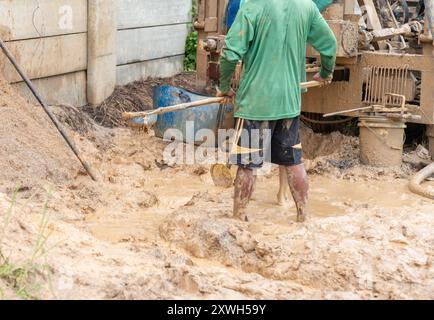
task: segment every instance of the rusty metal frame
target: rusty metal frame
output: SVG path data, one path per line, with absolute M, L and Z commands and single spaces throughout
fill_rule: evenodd
M 422 76 L 422 82 L 420 102 L 420 108 L 417 113 L 417 114 L 421 116 L 421 120 L 414 122 L 425 124 L 434 124 L 434 91 L 433 87 L 434 79 L 434 57 L 432 53 L 433 49 L 432 44 L 428 44 L 424 50 L 424 55 L 404 54 L 390 54 L 373 52 L 371 53 L 366 52 L 362 54 L 361 65 L 360 63 L 361 68 L 365 68 L 368 66 L 380 66 L 392 68 L 398 66 L 409 65 L 409 70 L 416 71 L 420 71 Z
M 355 57 L 338 57 L 337 65 L 348 70 L 350 74 L 349 81 L 336 81 L 324 88 L 312 88 L 302 96 L 302 111 L 318 113 L 328 113 L 363 106 L 363 92 L 366 69 L 369 66 L 379 66 L 387 68 L 395 68 L 399 66 L 409 65 L 409 70 L 421 72 L 422 80 L 419 114 L 422 119 L 418 123 L 429 124 L 434 124 L 434 58 L 432 38 L 425 22 L 425 30 L 420 39 L 423 46 L 423 54 L 399 54 L 363 51 Z M 210 66 L 215 60 L 205 48 L 205 40 L 209 37 L 225 34 L 223 19 L 225 6 L 228 0 L 201 0 L 199 14 L 195 26 L 199 33 L 199 40 L 197 62 L 197 84 L 199 88 L 207 88 L 210 84 Z M 344 20 L 351 18 L 351 0 L 346 0 L 344 10 Z M 313 75 L 311 72 L 307 79 Z

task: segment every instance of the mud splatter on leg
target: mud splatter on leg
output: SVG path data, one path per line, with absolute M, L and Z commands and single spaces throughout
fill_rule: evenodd
M 309 186 L 307 174 L 303 164 L 299 165 L 293 166 L 288 166 L 287 169 L 288 178 L 289 186 L 297 208 L 297 222 L 302 222 L 306 221 L 308 215 L 307 210 L 308 192 Z
M 254 174 L 253 170 L 240 167 L 238 167 L 235 183 L 234 202 L 233 213 L 234 217 L 241 219 L 239 220 L 247 221 L 246 209 L 253 192 L 256 179 L 256 175 Z

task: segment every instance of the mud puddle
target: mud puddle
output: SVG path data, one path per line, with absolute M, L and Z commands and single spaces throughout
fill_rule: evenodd
M 87 216 L 85 222 L 88 229 L 94 236 L 102 240 L 113 242 L 140 241 L 144 242 L 155 241 L 158 234 L 158 228 L 162 220 L 170 213 L 189 202 L 194 194 L 201 189 L 201 180 L 197 177 L 188 176 L 188 178 L 183 174 L 179 174 L 172 178 L 162 177 L 153 179 L 148 182 L 154 188 L 151 194 L 156 197 L 138 204 L 139 208 L 134 208 L 120 212 L 114 208 L 102 208 Z
M 158 229 L 163 220 L 171 213 L 182 207 L 191 205 L 191 210 L 196 210 L 193 202 L 200 202 L 206 197 L 212 207 L 221 209 L 222 214 L 231 215 L 233 189 L 223 189 L 214 186 L 208 172 L 200 177 L 182 172 L 178 172 L 164 177 L 154 177 L 149 179 L 147 184 L 154 186 L 153 193 L 157 198 L 157 202 L 149 208 L 144 207 L 120 213 L 115 207 L 111 209 L 106 207 L 86 217 L 86 225 L 89 231 L 96 237 L 103 240 L 112 242 L 137 241 L 159 241 Z M 404 179 L 392 181 L 353 181 L 341 179 L 332 179 L 316 175 L 310 177 L 311 188 L 310 195 L 310 211 L 313 218 L 323 218 L 341 216 L 372 206 L 380 206 L 386 208 L 410 207 L 419 203 L 422 199 L 410 193 L 407 186 L 408 182 Z M 277 174 L 270 177 L 263 177 L 258 179 L 255 192 L 249 208 L 249 231 L 254 234 L 273 238 L 289 232 L 291 224 L 295 221 L 296 211 L 292 201 L 284 206 L 277 205 L 278 179 Z
M 312 218 L 323 218 L 341 216 L 352 213 L 357 210 L 376 206 L 393 209 L 403 207 L 410 207 L 421 202 L 421 198 L 411 193 L 408 189 L 408 181 L 404 179 L 389 181 L 352 181 L 340 179 L 332 179 L 321 176 L 310 176 L 310 211 Z M 251 224 L 248 230 L 254 234 L 261 234 L 267 238 L 272 238 L 289 232 L 291 223 L 295 222 L 296 210 L 292 202 L 287 206 L 277 206 L 276 201 L 276 195 L 278 191 L 277 178 L 272 177 L 258 182 L 252 203 L 250 205 Z

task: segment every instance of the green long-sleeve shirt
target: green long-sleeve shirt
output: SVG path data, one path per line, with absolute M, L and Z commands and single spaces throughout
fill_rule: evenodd
M 305 75 L 305 65 L 306 43 L 310 43 L 321 54 L 321 76 L 326 79 L 333 71 L 336 58 L 336 40 L 333 33 L 315 5 L 311 0 L 249 0 L 241 8 L 226 38 L 220 65 L 220 90 L 225 93 L 229 90 L 235 67 L 239 60 L 243 60 L 244 65 L 239 88 L 237 92 L 235 116 L 252 120 L 273 120 L 297 117 L 301 111 L 301 95 L 300 82 L 304 81 Z

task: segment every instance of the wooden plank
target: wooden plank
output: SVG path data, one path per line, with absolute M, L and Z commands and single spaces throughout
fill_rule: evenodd
M 119 66 L 117 68 L 117 85 L 124 85 L 131 82 L 139 80 L 146 79 L 152 77 L 170 77 L 183 71 L 183 65 L 184 55 L 171 57 L 159 59 Z
M 185 52 L 185 43 L 188 32 L 187 24 L 183 24 L 179 25 L 164 26 L 136 29 L 122 30 L 118 32 L 117 43 L 117 65 L 121 65 L 131 63 L 138 62 L 165 57 L 184 54 Z
M 153 26 L 175 24 L 191 22 L 191 14 L 192 0 L 149 0 L 145 1 L 141 0 L 117 0 L 117 5 L 118 29 L 136 28 Z
M 18 0 L 0 0 L 0 34 L 4 40 L 18 40 L 66 34 L 87 32 L 87 0 Z
M 218 7 L 218 17 L 224 17 L 225 15 L 225 11 L 228 0 L 219 0 Z M 218 32 L 221 33 L 226 33 L 227 28 L 224 19 L 220 18 L 218 22 Z
M 367 12 L 368 20 L 368 22 L 373 30 L 378 30 L 382 29 L 382 26 L 376 10 L 375 7 L 373 0 L 363 0 L 364 5 Z M 379 48 L 382 49 L 386 49 L 387 45 L 385 41 L 378 41 Z
M 218 19 L 218 0 L 209 0 L 207 1 L 206 2 L 206 12 L 205 23 L 205 27 L 204 31 L 208 33 L 213 32 L 218 32 L 218 24 L 219 26 Z
M 80 34 L 66 35 L 61 36 L 37 39 L 24 40 L 9 42 L 7 45 L 19 64 L 31 79 L 41 78 L 78 71 L 86 70 L 87 64 L 87 36 L 85 32 Z M 7 61 L 4 55 L 0 55 L 0 71 L 7 81 L 12 82 L 19 82 L 21 79 L 9 61 Z
M 35 80 L 32 81 L 49 105 L 53 105 L 66 104 L 76 106 L 83 106 L 87 104 L 86 97 L 86 72 L 84 71 Z M 36 101 L 30 91 L 24 83 L 23 81 L 12 85 L 19 93 L 29 101 L 36 104 Z
M 207 16 L 210 17 L 217 17 L 218 15 L 218 1 L 220 0 L 208 0 L 206 3 Z

